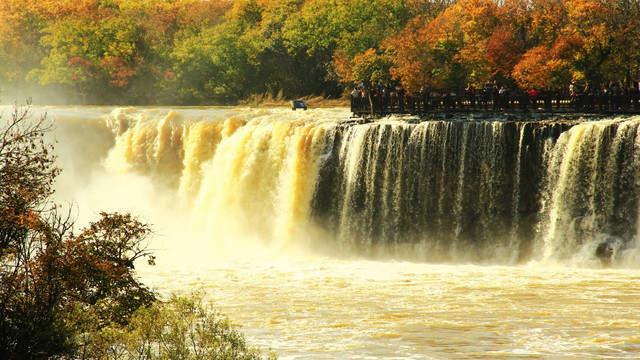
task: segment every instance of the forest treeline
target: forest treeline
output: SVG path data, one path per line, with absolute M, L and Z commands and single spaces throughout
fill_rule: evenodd
M 634 0 L 331 0 L 44 0 L 30 2 L 19 0 L 3 0 L 0 4 L 0 87 L 6 92 L 28 93 L 37 89 L 63 95 L 76 102 L 90 104 L 231 104 L 255 94 L 280 95 L 287 98 L 315 95 L 338 97 L 354 84 L 362 82 L 398 82 L 414 93 L 421 87 L 462 89 L 469 83 L 478 85 L 491 81 L 510 87 L 567 87 L 573 81 L 585 86 L 598 87 L 610 81 L 629 84 L 639 79 L 640 3 Z

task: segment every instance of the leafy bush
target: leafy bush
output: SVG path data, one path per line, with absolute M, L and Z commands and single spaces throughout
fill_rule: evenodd
M 241 359 L 245 360 L 262 359 L 262 353 L 259 349 L 249 347 L 243 335 L 232 326 L 228 319 L 212 309 L 204 306 L 201 295 L 193 294 L 187 297 L 173 295 L 168 302 L 158 301 L 148 307 L 142 307 L 134 314 L 128 326 L 124 327 L 108 327 L 94 334 L 87 351 L 91 358 L 110 359 L 168 360 L 173 359 L 197 360 L 212 359 Z M 269 359 L 275 359 L 275 354 L 270 354 Z

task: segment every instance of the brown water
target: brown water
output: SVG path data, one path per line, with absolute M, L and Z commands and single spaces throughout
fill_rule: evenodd
M 491 358 L 528 359 L 555 359 L 638 358 L 640 350 L 640 277 L 637 270 L 610 269 L 600 270 L 534 265 L 512 266 L 434 265 L 397 262 L 374 262 L 362 260 L 337 260 L 322 258 L 308 258 L 301 260 L 218 262 L 197 268 L 163 267 L 143 271 L 145 280 L 163 292 L 201 290 L 212 303 L 239 324 L 252 343 L 275 350 L 282 359 L 468 359 Z

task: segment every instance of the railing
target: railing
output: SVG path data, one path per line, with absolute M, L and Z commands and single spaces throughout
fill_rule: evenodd
M 382 116 L 394 114 L 412 114 L 416 115 L 447 112 L 524 112 L 579 113 L 618 114 L 631 114 L 640 113 L 640 92 L 635 91 L 630 93 L 610 94 L 585 94 L 573 95 L 557 93 L 543 93 L 533 97 L 526 93 L 486 96 L 481 93 L 470 96 L 461 96 L 449 94 L 433 96 L 427 95 L 416 97 L 408 96 L 400 97 L 368 96 L 351 99 L 351 110 L 354 115 L 363 116 Z

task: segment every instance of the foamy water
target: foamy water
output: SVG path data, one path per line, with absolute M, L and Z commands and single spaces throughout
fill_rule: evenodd
M 387 146 L 382 133 L 358 133 L 356 128 L 345 129 L 339 155 L 344 161 L 345 192 L 357 193 L 359 181 L 368 187 L 362 198 L 385 205 L 385 213 L 364 214 L 350 204 L 356 197 L 340 197 L 341 210 L 336 216 L 342 227 L 333 240 L 312 219 L 311 203 L 322 161 L 335 154 L 327 153 L 328 132 L 339 121 L 351 120 L 346 109 L 316 109 L 305 112 L 280 109 L 204 108 L 178 109 L 50 108 L 47 115 L 56 122 L 57 150 L 63 172 L 57 183 L 57 201 L 74 201 L 80 225 L 97 219 L 99 211 L 129 211 L 151 224 L 157 233 L 150 245 L 157 257 L 158 266 L 138 265 L 142 280 L 163 295 L 201 291 L 210 302 L 240 326 L 251 344 L 275 351 L 283 359 L 475 359 L 480 358 L 551 359 L 637 358 L 640 353 L 640 256 L 634 247 L 621 251 L 613 267 L 605 269 L 593 255 L 596 244 L 592 240 L 562 248 L 563 257 L 555 256 L 567 233 L 567 215 L 580 200 L 567 195 L 583 191 L 566 180 L 577 155 L 550 159 L 550 164 L 568 170 L 548 183 L 562 183 L 560 197 L 548 194 L 540 225 L 541 240 L 531 248 L 541 253 L 522 264 L 516 262 L 511 240 L 480 265 L 467 264 L 473 256 L 447 257 L 446 263 L 409 262 L 397 252 L 370 252 L 385 261 L 375 261 L 350 254 L 353 231 L 361 231 L 360 247 L 373 241 L 366 236 L 382 215 L 399 225 L 404 208 L 392 173 L 366 168 L 385 181 L 375 184 L 359 172 L 364 151 L 348 146 Z M 502 199 L 491 199 L 493 190 L 517 199 L 522 196 L 520 187 L 503 189 L 489 171 L 485 175 L 487 209 L 498 208 Z M 461 217 L 476 205 L 458 192 L 450 205 L 442 194 L 434 206 Z M 415 246 L 404 249 L 411 259 L 432 258 L 430 244 L 423 239 Z M 496 124 L 464 131 L 471 147 L 474 131 L 505 137 L 502 126 Z M 426 139 L 448 129 L 445 124 L 422 128 L 416 133 Z M 456 183 L 467 186 L 473 176 L 465 175 L 464 165 L 450 175 Z M 598 131 L 579 131 L 566 139 L 576 148 L 585 137 Z M 389 132 L 407 131 L 401 119 L 387 120 Z M 508 205 L 503 213 L 514 218 L 506 222 L 510 227 L 518 221 L 516 205 Z M 487 232 L 496 221 L 489 211 L 479 213 Z M 491 152 L 506 151 L 485 140 L 480 160 Z M 375 186 L 391 188 L 388 199 L 380 199 Z M 580 217 L 586 227 L 606 220 Z M 487 170 L 509 166 L 486 162 Z M 393 163 L 395 154 L 387 153 L 385 166 Z M 615 213 L 614 205 L 607 205 L 604 214 Z M 393 243 L 387 247 L 398 250 L 403 244 Z M 433 226 L 446 226 L 441 217 Z M 511 237 L 516 231 L 507 228 L 504 233 Z M 616 192 L 609 185 L 602 193 Z M 365 225 L 353 220 L 360 216 Z M 470 160 L 474 150 L 467 149 Z

